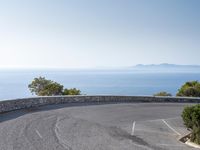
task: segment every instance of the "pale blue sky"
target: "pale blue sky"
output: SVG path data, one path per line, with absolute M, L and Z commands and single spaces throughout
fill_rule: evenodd
M 132 66 L 136 64 L 168 63 L 185 64 L 200 64 L 200 0 L 0 0 L 0 67 L 53 67 L 76 68 L 113 67 Z

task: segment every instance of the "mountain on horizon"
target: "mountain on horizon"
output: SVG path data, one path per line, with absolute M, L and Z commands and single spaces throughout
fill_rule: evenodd
M 172 64 L 166 63 L 162 63 L 160 64 L 138 64 L 135 66 L 133 67 L 200 67 L 200 65 L 184 65 Z
M 131 68 L 135 70 L 144 71 L 157 71 L 172 72 L 200 72 L 200 65 L 182 65 L 174 64 L 162 63 L 160 64 L 146 64 L 148 65 L 143 64 L 139 64 L 132 67 Z

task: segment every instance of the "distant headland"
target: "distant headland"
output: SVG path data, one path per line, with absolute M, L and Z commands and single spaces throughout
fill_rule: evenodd
M 164 63 L 160 64 L 150 64 L 144 65 L 146 64 L 140 64 L 130 67 L 131 69 L 141 71 L 157 71 L 172 72 L 200 72 L 200 65 L 181 65 L 173 64 Z

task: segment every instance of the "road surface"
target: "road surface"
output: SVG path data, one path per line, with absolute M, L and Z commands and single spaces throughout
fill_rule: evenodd
M 78 105 L 70 106 L 65 104 L 46 106 L 35 108 L 15 111 L 3 114 L 0 114 L 0 150 L 192 150 L 194 149 L 178 141 L 178 138 L 187 133 L 188 133 L 184 126 L 180 116 L 184 106 L 191 104 L 169 103 L 122 103 L 120 104 L 88 105 L 84 106 Z

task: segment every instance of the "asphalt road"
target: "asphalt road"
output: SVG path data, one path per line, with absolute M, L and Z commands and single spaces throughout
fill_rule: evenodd
M 184 127 L 180 116 L 184 106 L 189 105 L 190 104 L 166 103 L 126 103 L 124 104 L 90 105 L 84 106 L 73 106 L 69 107 L 65 104 L 59 105 L 41 107 L 36 109 L 29 109 L 0 114 L 0 150 L 192 150 L 194 149 L 178 141 L 178 138 L 189 132 Z

